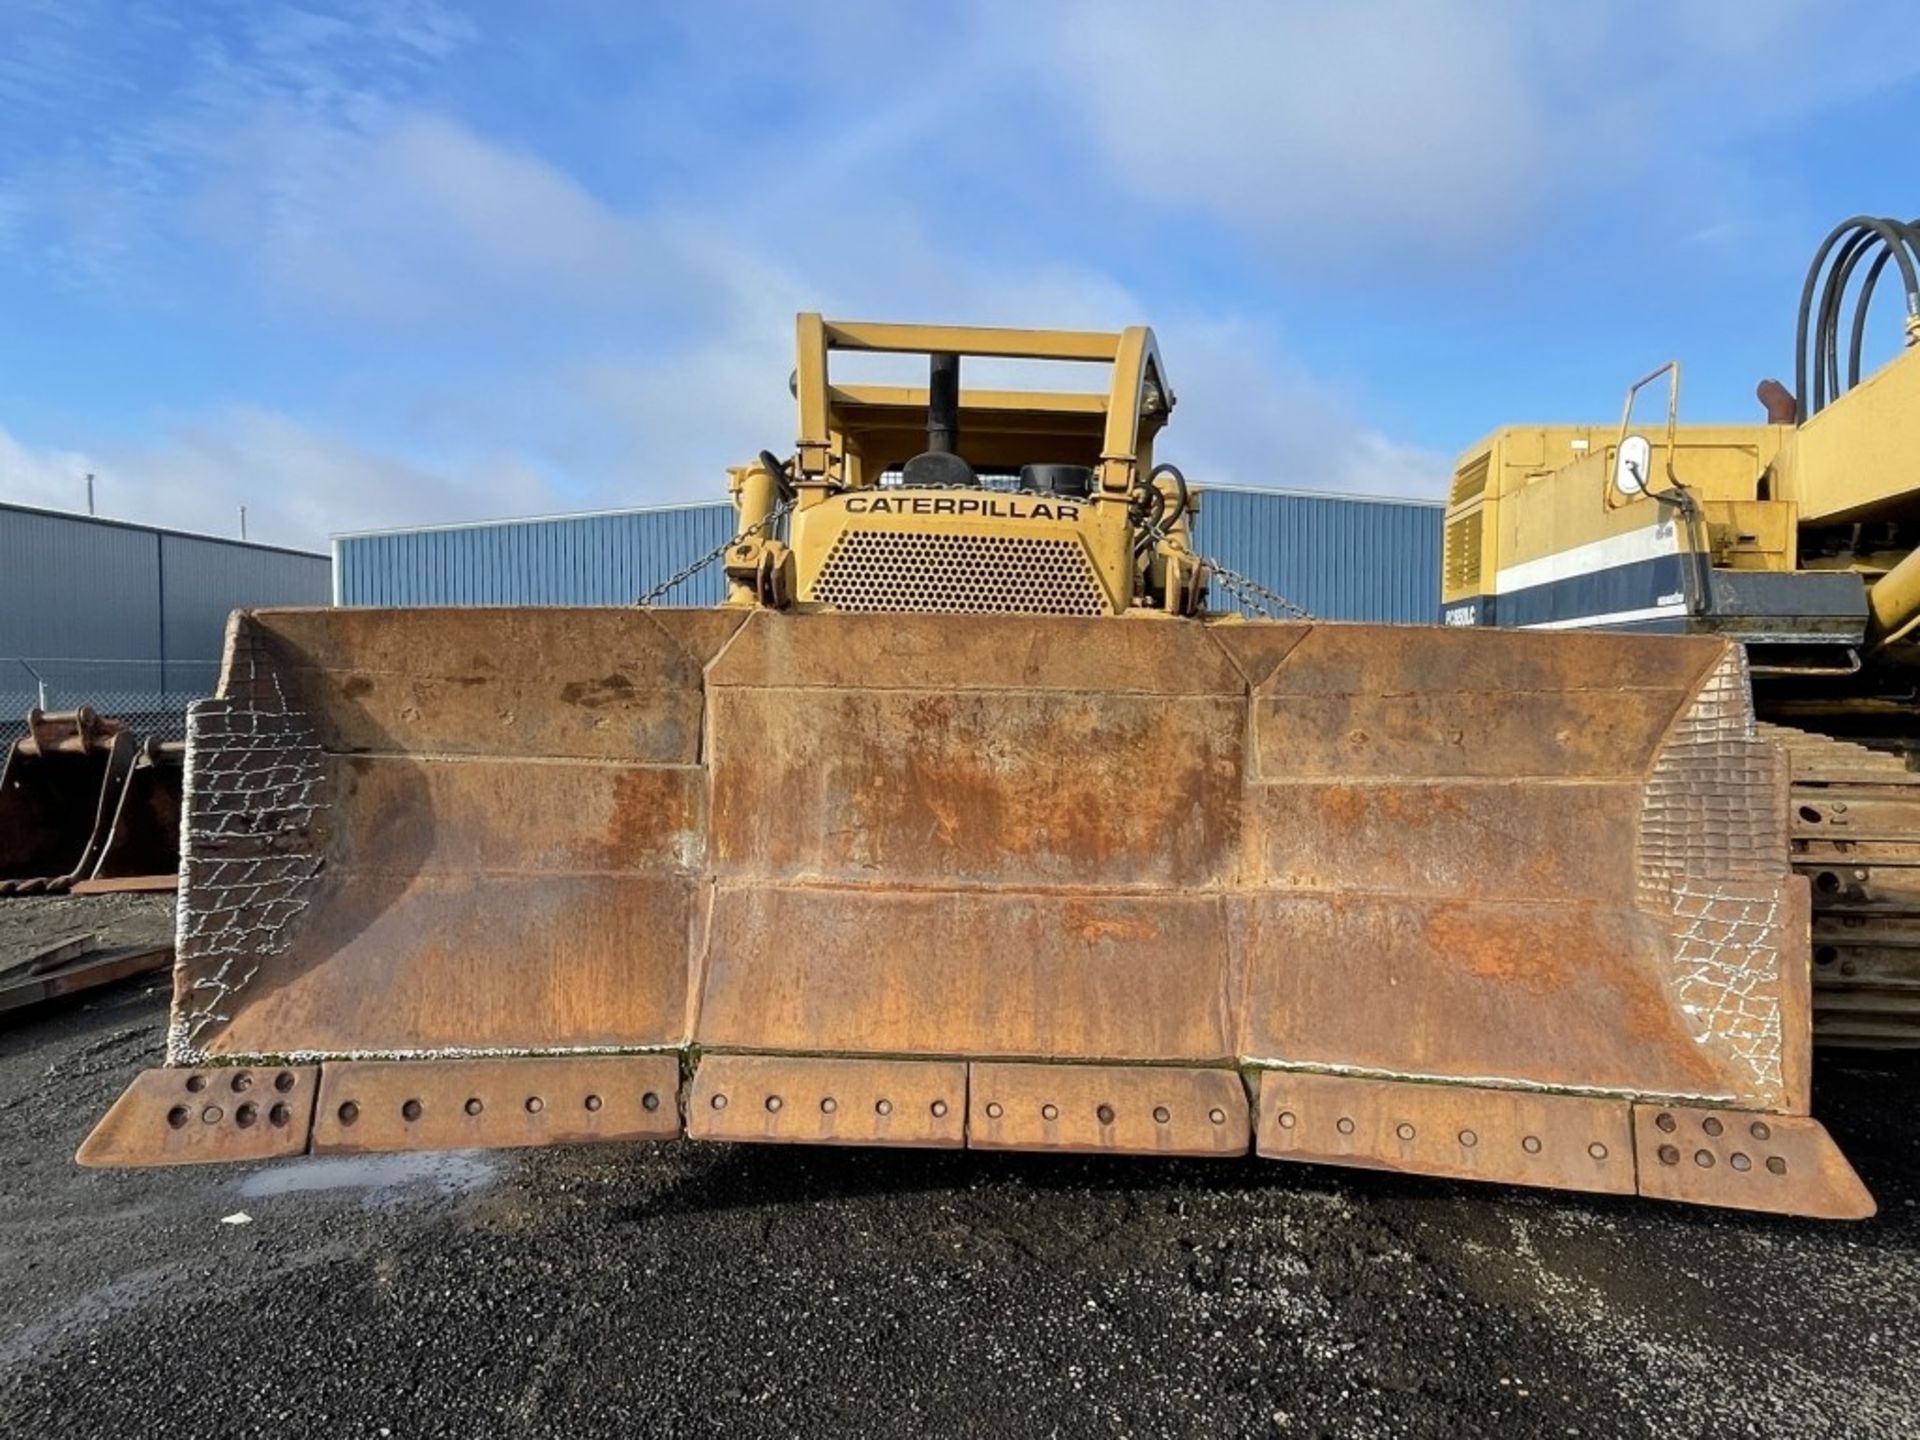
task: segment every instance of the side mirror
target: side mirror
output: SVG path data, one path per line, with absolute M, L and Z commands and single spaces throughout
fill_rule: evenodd
M 1613 481 L 1614 489 L 1623 496 L 1631 498 L 1645 493 L 1651 466 L 1652 452 L 1650 443 L 1646 437 L 1637 434 L 1627 436 L 1620 442 L 1617 450 Z

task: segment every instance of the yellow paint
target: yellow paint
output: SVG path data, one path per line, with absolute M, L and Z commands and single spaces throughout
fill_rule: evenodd
M 1453 602 L 1489 592 L 1497 571 L 1673 519 L 1672 511 L 1650 495 L 1620 496 L 1612 484 L 1620 436 L 1617 426 L 1504 426 L 1461 454 L 1447 512 L 1443 599 Z M 1700 502 L 1710 549 L 1723 537 L 1737 568 L 1791 569 L 1795 562 L 1793 508 L 1779 493 L 1780 477 L 1792 450 L 1792 426 L 1675 426 L 1671 446 L 1671 469 Z M 1665 490 L 1670 453 L 1664 421 L 1635 431 L 1651 442 L 1650 485 Z
M 1912 518 L 1920 508 L 1915 499 L 1920 487 L 1920 389 L 1920 349 L 1909 349 L 1824 408 L 1798 431 L 1798 456 L 1781 494 L 1798 503 L 1802 524 L 1845 522 L 1881 518 Z
M 730 603 L 830 608 L 832 598 L 820 589 L 837 543 L 883 531 L 895 584 L 912 586 L 912 567 L 930 555 L 986 553 L 1015 568 L 1044 563 L 1094 577 L 1100 614 L 1136 610 L 1143 591 L 1187 593 L 1195 573 L 1184 520 L 1143 552 L 1129 506 L 1153 464 L 1153 443 L 1175 401 L 1150 329 L 1098 332 L 885 324 L 829 320 L 808 312 L 796 321 L 796 493 L 786 546 L 753 532 L 775 506 L 775 482 L 756 464 L 729 472 L 743 537 L 727 552 Z M 997 471 L 1035 462 L 1086 466 L 1096 474 L 1093 494 L 1083 500 L 1008 495 L 986 490 L 909 490 L 876 482 L 926 448 L 928 390 L 910 385 L 835 384 L 830 373 L 835 352 L 962 355 L 958 450 L 977 468 Z M 1108 364 L 1107 390 L 1070 392 L 966 388 L 966 357 Z
M 1878 647 L 1909 640 L 1920 630 L 1920 551 L 1887 550 L 1887 531 L 1861 533 L 1856 551 L 1851 527 L 1920 519 L 1920 351 L 1910 348 L 1800 425 L 1697 426 L 1677 424 L 1677 367 L 1666 421 L 1632 426 L 1653 446 L 1647 484 L 1660 491 L 1676 478 L 1697 500 L 1703 524 L 1695 537 L 1717 567 L 1730 570 L 1856 569 L 1870 578 L 1871 639 Z M 1613 484 L 1615 458 L 1632 412 L 1632 391 L 1622 427 L 1505 426 L 1463 453 L 1456 467 L 1445 527 L 1442 601 L 1457 602 L 1492 592 L 1498 572 L 1642 527 L 1673 514 L 1650 495 L 1623 496 Z M 1823 534 L 1802 560 L 1802 536 L 1815 529 Z M 1691 549 L 1685 524 L 1675 527 L 1681 549 Z M 1668 372 L 1664 367 L 1637 383 L 1636 390 Z

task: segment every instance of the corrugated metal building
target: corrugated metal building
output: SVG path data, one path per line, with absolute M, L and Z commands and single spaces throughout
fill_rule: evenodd
M 732 505 L 726 501 L 339 535 L 333 539 L 335 602 L 348 605 L 626 605 L 664 578 L 729 541 L 734 533 Z M 718 567 L 711 567 L 666 597 L 676 605 L 716 604 L 725 593 Z
M 350 605 L 623 605 L 732 537 L 734 512 L 726 501 L 341 535 L 333 541 L 336 603 Z M 1285 490 L 1213 488 L 1204 492 L 1196 535 L 1197 548 L 1323 618 L 1433 624 L 1438 614 L 1442 505 L 1438 502 L 1390 500 Z M 718 602 L 725 587 L 715 565 L 665 596 L 667 604 L 702 605 Z
M 178 714 L 186 700 L 211 693 L 227 618 L 235 608 L 275 604 L 327 604 L 331 591 L 329 558 L 323 555 L 0 502 L 0 727 L 10 727 L 44 693 L 50 709 L 89 704 L 103 711 Z
M 1250 488 L 1214 487 L 1204 490 L 1193 543 L 1200 553 L 1256 580 L 1322 619 L 1425 624 L 1438 621 L 1443 503 Z

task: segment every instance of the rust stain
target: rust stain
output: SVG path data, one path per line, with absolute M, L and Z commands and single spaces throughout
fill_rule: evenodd
M 695 826 L 694 803 L 690 789 L 660 785 L 644 769 L 620 773 L 613 784 L 611 812 L 607 829 L 608 842 L 616 852 L 627 852 L 636 846 L 657 844 L 662 831 L 683 831 Z
M 1358 828 L 1369 820 L 1371 805 L 1368 797 L 1358 787 L 1326 790 L 1317 800 L 1325 817 L 1333 824 L 1343 829 Z
M 1068 905 L 1063 912 L 1064 925 L 1082 940 L 1089 943 L 1119 941 L 1147 943 L 1159 939 L 1159 926 L 1145 914 L 1122 915 L 1087 903 L 1076 902 Z
M 951 698 L 935 695 L 921 695 L 909 705 L 908 717 L 915 734 L 946 730 L 954 717 L 954 706 Z
M 592 709 L 609 705 L 631 703 L 637 696 L 636 688 L 629 677 L 619 672 L 615 672 L 595 680 L 569 682 L 561 688 L 562 703 Z
M 933 821 L 932 838 L 945 848 L 952 849 L 958 844 L 963 826 L 963 818 L 958 797 L 950 790 L 941 788 L 937 784 L 926 786 L 926 804 Z
M 1437 907 L 1426 916 L 1423 927 L 1424 938 L 1437 953 L 1451 958 L 1463 971 L 1476 977 L 1514 985 L 1534 995 L 1564 989 L 1573 978 L 1570 957 L 1561 949 L 1567 937 L 1563 926 L 1529 926 L 1507 911 L 1498 927 L 1487 926 L 1484 914 L 1461 908 Z
M 377 747 L 381 762 L 334 762 L 329 796 L 341 838 L 309 837 L 325 865 L 298 950 L 267 957 L 219 1044 L 223 1050 L 685 1044 L 690 1014 L 707 1049 L 1204 1062 L 1277 1057 L 1453 1078 L 1500 1075 L 1552 1086 L 1678 1084 L 1678 1094 L 1730 1093 L 1744 1080 L 1692 1039 L 1671 995 L 1669 918 L 1633 908 L 1641 776 L 1688 678 L 1661 679 L 1667 649 L 1618 646 L 1600 678 L 1548 646 L 1518 693 L 1508 638 L 1349 628 L 1308 639 L 1250 703 L 1244 678 L 1185 667 L 1179 628 L 973 619 L 755 616 L 734 651 L 702 670 L 735 620 L 540 614 L 371 621 L 352 615 L 288 619 L 305 706 L 328 727 L 330 747 Z M 1249 671 L 1277 646 L 1246 641 Z

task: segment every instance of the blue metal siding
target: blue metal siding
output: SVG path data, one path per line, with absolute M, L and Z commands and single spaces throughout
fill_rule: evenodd
M 511 605 L 625 605 L 696 558 L 724 544 L 735 531 L 730 503 L 700 505 L 340 537 L 335 541 L 341 604 L 380 606 Z M 724 580 L 716 564 L 662 598 L 674 605 L 710 605 L 724 597 Z
M 1436 503 L 1245 489 L 1204 490 L 1193 542 L 1200 553 L 1250 577 L 1323 619 L 1435 624 L 1439 608 L 1443 505 Z
M 337 537 L 339 601 L 348 605 L 622 605 L 732 536 L 734 512 L 728 503 L 711 504 Z M 1325 619 L 1434 623 L 1438 613 L 1442 506 L 1437 504 L 1276 491 L 1206 490 L 1196 535 L 1196 547 Z M 708 605 L 721 600 L 725 585 L 716 564 L 663 598 L 673 605 Z

